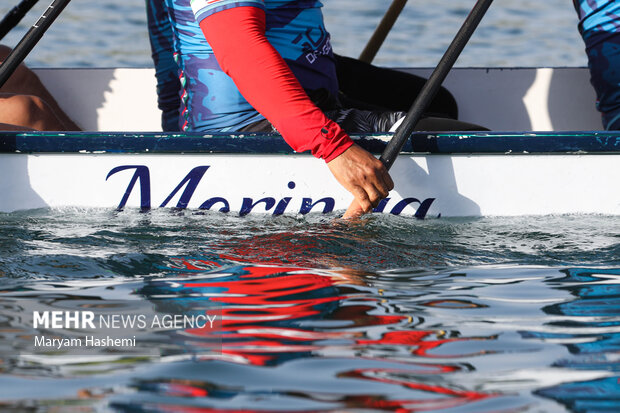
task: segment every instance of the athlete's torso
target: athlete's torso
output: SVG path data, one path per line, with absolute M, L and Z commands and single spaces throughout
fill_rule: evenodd
M 210 15 L 226 9 L 244 6 L 252 6 L 266 9 L 267 39 L 284 58 L 304 89 L 326 89 L 334 94 L 338 89 L 334 61 L 328 34 L 325 28 L 321 11 L 322 3 L 317 0 L 192 0 L 190 6 L 190 0 L 164 0 L 168 9 L 175 38 L 174 46 L 177 62 L 182 73 L 183 103 L 186 107 L 180 123 L 184 130 L 211 131 L 233 131 L 264 118 L 241 96 L 232 80 L 221 69 L 197 22 Z

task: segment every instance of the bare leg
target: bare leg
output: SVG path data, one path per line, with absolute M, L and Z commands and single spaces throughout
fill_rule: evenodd
M 8 128 L 10 124 L 14 127 L 6 130 L 25 130 L 56 131 L 65 130 L 64 125 L 56 116 L 47 103 L 38 96 L 26 95 L 0 94 L 0 122 Z
M 60 126 L 55 129 L 46 129 L 49 130 L 63 130 L 76 131 L 80 129 L 64 112 L 53 97 L 41 82 L 37 75 L 23 64 L 21 64 L 3 86 L 0 90 L 0 93 L 5 93 L 17 95 L 28 95 L 37 97 L 43 101 L 44 105 L 39 105 L 36 101 L 33 107 L 37 107 L 42 110 L 51 111 L 53 116 L 57 118 Z M 10 48 L 0 45 L 0 60 L 2 61 L 7 57 L 11 50 Z M 4 113 L 0 111 L 1 115 L 0 122 L 4 121 Z M 49 124 L 49 119 L 44 121 L 45 124 Z
M 23 127 L 11 124 L 4 123 L 0 123 L 0 131 L 32 131 L 33 129 Z

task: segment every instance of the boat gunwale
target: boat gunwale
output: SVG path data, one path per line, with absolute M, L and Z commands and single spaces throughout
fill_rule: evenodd
M 210 133 L 122 132 L 4 132 L 0 133 L 0 153 L 59 153 L 186 154 L 272 154 L 289 155 L 296 154 L 278 134 L 238 133 Z M 402 149 L 402 153 L 425 154 L 553 154 L 575 154 L 620 153 L 620 132 L 610 131 L 517 132 L 447 132 L 443 133 L 415 132 Z M 353 139 L 364 148 L 375 154 L 381 153 L 393 134 L 392 133 L 352 135 Z

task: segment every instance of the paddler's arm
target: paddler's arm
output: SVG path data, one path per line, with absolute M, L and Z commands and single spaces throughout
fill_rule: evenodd
M 314 156 L 325 160 L 330 170 L 340 184 L 353 194 L 362 211 L 367 213 L 384 198 L 393 187 L 392 181 L 384 165 L 372 155 L 354 143 L 341 127 L 327 118 L 310 100 L 282 57 L 268 41 L 265 34 L 265 11 L 259 7 L 245 6 L 216 12 L 198 20 L 206 39 L 211 46 L 221 67 L 234 81 L 240 91 L 250 104 L 273 124 L 290 146 L 297 152 L 310 150 Z

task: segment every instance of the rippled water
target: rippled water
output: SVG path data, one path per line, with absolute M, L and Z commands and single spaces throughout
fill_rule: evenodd
M 542 66 L 586 66 L 583 43 L 577 31 L 577 16 L 570 0 L 504 0 L 495 1 L 457 63 L 463 67 Z M 74 66 L 97 67 L 124 66 L 151 66 L 143 0 L 72 0 L 27 60 L 32 66 Z M 473 4 L 473 0 L 411 1 L 407 5 L 376 59 L 374 63 L 395 67 L 432 67 L 437 63 Z M 334 48 L 338 53 L 349 56 L 358 56 L 391 1 L 385 0 L 323 0 L 327 26 L 331 33 Z M 49 0 L 41 0 L 18 28 L 2 42 L 14 46 L 49 4 Z M 4 0 L 0 6 L 0 15 L 4 15 L 19 0 Z
M 574 216 L 414 220 L 410 218 L 373 216 L 356 223 L 342 223 L 334 216 L 233 217 L 221 214 L 156 210 L 145 213 L 71 209 L 31 211 L 0 215 L 0 411 L 138 412 L 175 411 L 312 411 L 613 412 L 620 406 L 620 220 L 609 216 Z M 73 356 L 27 357 L 18 355 L 35 335 L 46 332 L 24 326 L 31 309 L 77 309 L 112 306 L 125 313 L 147 306 L 160 314 L 172 309 L 185 313 L 203 311 L 207 304 L 219 305 L 223 320 L 217 331 L 207 335 L 191 330 L 154 334 L 143 344 L 152 351 L 147 355 L 111 354 L 104 352 L 88 359 Z M 570 0 L 495 1 L 458 63 L 462 66 L 585 66 L 582 43 L 576 31 L 576 18 Z M 33 66 L 150 66 L 142 0 L 74 0 L 26 61 Z M 411 0 L 375 62 L 390 66 L 434 66 L 474 1 L 422 2 Z M 342 54 L 357 56 L 388 1 L 325 0 L 325 10 L 335 49 Z M 45 0 L 2 42 L 13 46 L 48 4 Z M 14 0 L 0 4 L 0 14 L 5 14 Z
M 335 216 L 277 217 L 232 217 L 225 214 L 165 211 L 42 210 L 1 215 L 0 224 L 0 265 L 2 280 L 0 295 L 0 406 L 5 412 L 39 408 L 66 411 L 274 411 L 436 411 L 507 412 L 615 411 L 620 400 L 619 328 L 620 322 L 620 225 L 616 217 L 579 216 L 413 220 L 409 218 L 373 216 L 356 223 L 342 223 Z M 209 302 L 221 305 L 223 320 L 217 335 L 223 347 L 215 353 L 203 351 L 213 337 L 189 330 L 179 335 L 160 335 L 150 341 L 159 355 L 81 360 L 69 357 L 19 358 L 15 353 L 38 332 L 19 327 L 26 308 L 78 309 L 88 302 L 150 303 L 164 312 L 163 297 L 178 311 L 189 313 Z

